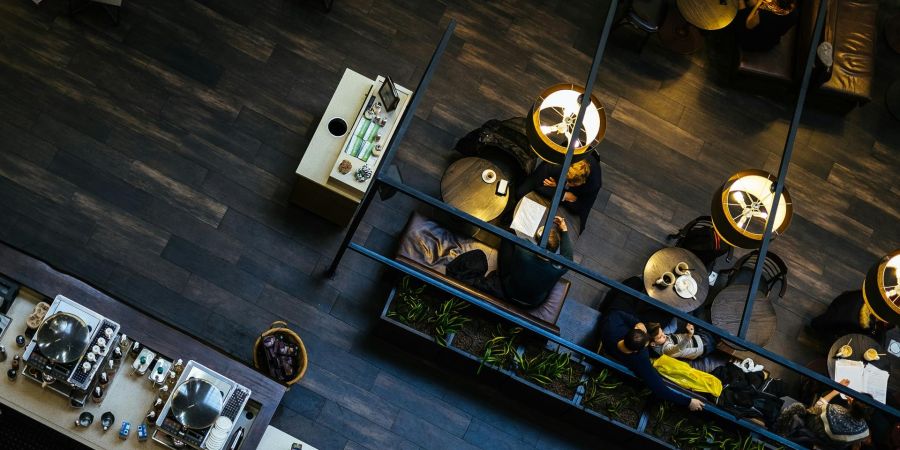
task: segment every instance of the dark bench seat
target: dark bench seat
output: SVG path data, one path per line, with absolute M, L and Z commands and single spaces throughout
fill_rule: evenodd
M 460 254 L 477 249 L 485 252 L 488 262 L 488 272 L 497 269 L 497 249 L 471 238 L 461 237 L 432 220 L 413 212 L 401 236 L 399 247 L 395 260 L 416 268 L 452 286 L 489 303 L 506 312 L 519 317 L 549 332 L 559 335 L 560 331 L 557 323 L 571 283 L 563 278 L 555 285 L 546 301 L 536 308 L 527 309 L 475 289 L 446 275 L 446 265 Z

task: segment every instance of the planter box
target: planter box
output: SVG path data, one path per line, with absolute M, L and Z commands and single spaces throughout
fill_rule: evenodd
M 587 429 L 603 428 L 603 435 L 611 435 L 631 448 L 652 449 L 677 449 L 677 447 L 645 431 L 652 420 L 649 409 L 653 402 L 645 402 L 637 412 L 639 418 L 634 426 L 583 405 L 583 383 L 571 398 L 566 398 L 518 375 L 514 369 L 502 368 L 486 363 L 478 376 L 481 383 L 491 386 L 513 398 L 538 407 L 543 411 L 571 422 L 575 422 Z M 456 334 L 448 336 L 446 347 L 439 345 L 434 337 L 388 316 L 392 305 L 398 296 L 396 286 L 391 291 L 382 311 L 379 332 L 399 345 L 413 351 L 424 358 L 430 359 L 461 372 L 475 374 L 481 363 L 481 355 L 475 355 L 454 345 Z M 582 377 L 583 382 L 593 369 L 591 365 L 576 358 L 574 353 L 571 360 L 585 367 Z M 525 329 L 520 334 L 521 338 L 528 339 L 529 330 Z M 549 351 L 559 351 L 550 347 Z

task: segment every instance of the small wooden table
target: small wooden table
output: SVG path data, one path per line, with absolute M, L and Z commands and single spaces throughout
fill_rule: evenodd
M 738 4 L 737 0 L 676 0 L 676 4 L 680 12 L 686 21 L 700 29 L 709 31 L 722 29 L 731 23 L 734 19 L 738 10 Z
M 883 355 L 878 360 L 871 362 L 863 360 L 863 354 L 868 348 L 873 348 L 879 353 L 886 353 L 885 348 L 871 337 L 863 334 L 849 334 L 837 339 L 832 345 L 827 356 L 827 362 L 828 374 L 830 378 L 834 378 L 836 355 L 840 347 L 848 343 L 854 351 L 849 360 L 863 361 L 869 364 L 874 364 L 877 368 L 890 372 L 888 382 L 886 400 L 887 404 L 895 407 L 900 405 L 900 373 L 900 365 L 896 357 L 889 354 Z
M 711 306 L 710 314 L 712 323 L 734 335 L 738 334 L 749 288 L 747 284 L 735 284 L 725 288 L 717 294 Z M 777 317 L 773 305 L 766 295 L 757 290 L 751 314 L 751 325 L 748 329 L 746 340 L 763 347 L 769 342 L 777 327 Z
M 670 9 L 663 23 L 659 29 L 660 38 L 664 46 L 674 52 L 682 54 L 693 53 L 703 47 L 703 37 L 698 29 L 709 30 L 717 30 L 725 27 L 733 21 L 737 11 L 737 0 L 676 0 L 676 9 Z M 725 2 L 724 6 L 721 1 Z
M 886 355 L 881 356 L 878 360 L 870 362 L 863 360 L 863 353 L 870 348 L 874 348 L 879 353 L 885 353 L 884 348 L 876 341 L 872 337 L 861 334 L 848 334 L 837 339 L 830 348 L 827 357 L 827 364 L 829 377 L 834 378 L 836 355 L 841 346 L 849 344 L 853 351 L 852 355 L 848 358 L 842 358 L 847 360 L 862 361 L 869 364 L 873 364 L 880 369 L 890 372 L 890 361 Z M 889 380 L 889 385 L 897 384 L 895 378 L 893 375 Z
M 338 225 L 346 225 L 352 217 L 372 179 L 359 183 L 352 182 L 352 173 L 362 165 L 362 160 L 341 153 L 349 137 L 357 116 L 365 105 L 370 91 L 375 86 L 380 86 L 381 77 L 374 80 L 346 68 L 340 81 L 296 170 L 297 180 L 292 197 L 292 202 Z M 387 126 L 380 132 L 384 135 L 381 141 L 386 146 L 392 138 L 400 117 L 411 100 L 412 92 L 404 87 L 397 85 L 400 96 L 399 106 L 394 111 L 384 114 L 388 121 Z M 333 175 L 333 170 L 339 159 L 351 161 L 352 169 L 341 180 Z M 328 128 L 329 122 L 335 118 L 343 119 L 347 126 L 347 131 L 339 136 L 333 135 Z M 369 164 L 374 169 L 379 158 L 373 158 Z
M 649 296 L 684 312 L 691 312 L 704 303 L 709 290 L 708 273 L 701 260 L 693 253 L 686 249 L 674 247 L 668 247 L 655 252 L 648 260 L 644 267 L 643 278 L 645 288 Z M 691 269 L 689 273 L 698 286 L 695 298 L 683 298 L 676 293 L 674 285 L 662 288 L 655 285 L 655 281 L 665 272 L 674 272 L 674 268 L 680 262 L 686 262 Z
M 488 222 L 498 217 L 506 207 L 512 185 L 508 188 L 506 194 L 502 196 L 496 195 L 497 182 L 502 179 L 510 179 L 498 167 L 486 159 L 475 157 L 465 157 L 451 164 L 444 173 L 441 182 L 441 194 L 443 201 L 481 220 Z M 493 170 L 496 174 L 496 180 L 490 183 L 483 181 L 482 174 L 487 169 Z

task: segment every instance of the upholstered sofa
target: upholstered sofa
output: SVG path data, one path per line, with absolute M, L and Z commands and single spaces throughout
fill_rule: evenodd
M 833 43 L 833 63 L 830 73 L 826 72 L 823 66 L 817 67 L 813 75 L 813 89 L 817 97 L 823 97 L 827 100 L 839 99 L 852 106 L 867 102 L 871 99 L 872 82 L 874 71 L 876 49 L 878 0 L 827 0 L 828 4 L 822 41 Z M 812 40 L 819 0 L 802 0 L 799 4 L 799 23 L 786 34 L 776 48 L 767 52 L 747 52 L 739 50 L 737 69 L 738 73 L 791 82 L 799 82 L 802 76 L 807 53 Z
M 557 323 L 571 283 L 564 278 L 555 285 L 546 301 L 536 308 L 527 309 L 480 291 L 446 275 L 446 265 L 458 256 L 471 250 L 483 250 L 487 258 L 489 272 L 497 269 L 498 250 L 472 238 L 461 237 L 434 221 L 414 212 L 411 216 L 402 234 L 395 259 L 429 274 L 452 286 L 489 303 L 496 307 L 525 320 L 550 332 L 558 335 L 560 331 Z

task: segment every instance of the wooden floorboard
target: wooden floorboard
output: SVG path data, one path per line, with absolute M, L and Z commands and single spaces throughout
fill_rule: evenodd
M 370 76 L 384 74 L 413 89 L 446 25 L 454 18 L 458 26 L 395 159 L 404 182 L 436 198 L 443 169 L 459 155 L 452 150 L 457 140 L 489 119 L 524 116 L 539 91 L 558 82 L 579 82 L 586 76 L 608 5 L 607 1 L 497 1 L 339 0 L 327 15 L 316 1 L 129 0 L 116 27 L 99 7 L 68 18 L 64 1 L 0 1 L 0 208 L 0 238 L 248 361 L 253 338 L 274 320 L 285 320 L 302 334 L 312 361 L 308 378 L 290 391 L 273 423 L 323 450 L 375 448 L 587 448 L 598 438 L 421 359 L 377 337 L 373 330 L 392 280 L 385 270 L 359 254 L 348 253 L 335 279 L 321 277 L 343 236 L 339 228 L 289 203 L 296 167 L 345 67 Z M 704 50 L 689 56 L 672 54 L 653 36 L 641 52 L 609 46 L 594 91 L 605 108 L 609 129 L 600 146 L 604 185 L 576 248 L 577 261 L 617 280 L 639 274 L 648 255 L 665 244 L 665 236 L 698 215 L 708 214 L 709 195 L 734 171 L 754 167 L 776 171 L 794 104 L 789 94 L 751 92 L 729 82 L 729 31 L 709 32 Z M 872 102 L 843 116 L 817 110 L 805 112 L 787 182 L 796 207 L 793 226 L 770 247 L 787 261 L 790 270 L 788 295 L 776 304 L 780 327 L 768 348 L 805 363 L 816 355 L 803 338 L 803 325 L 842 291 L 855 288 L 874 259 L 900 246 L 900 191 L 891 175 L 900 170 L 900 125 L 884 110 L 883 93 L 900 72 L 900 64 L 880 39 Z M 390 255 L 411 210 L 429 211 L 400 194 L 387 201 L 375 200 L 354 240 Z M 596 338 L 590 321 L 608 288 L 570 273 L 573 284 L 563 322 L 577 328 L 563 332 L 591 348 Z M 628 40 L 618 30 L 611 42 Z

